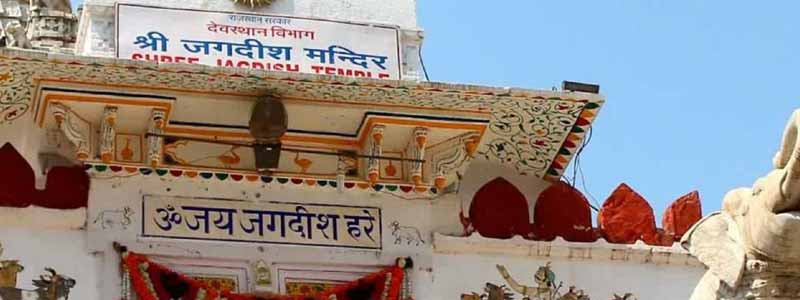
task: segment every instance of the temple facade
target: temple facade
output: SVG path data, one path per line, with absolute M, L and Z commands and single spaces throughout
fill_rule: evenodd
M 0 54 L 0 299 L 244 300 L 267 299 L 413 299 L 454 300 L 687 299 L 706 268 L 677 243 L 701 215 L 699 194 L 693 192 L 674 200 L 658 226 L 648 202 L 625 183 L 609 194 L 594 220 L 589 200 L 562 178 L 573 156 L 579 152 L 606 99 L 591 89 L 536 90 L 427 82 L 420 54 L 425 32 L 416 23 L 416 1 L 341 0 L 153 1 L 89 0 L 73 11 L 68 2 L 39 0 L 28 3 L 2 0 L 3 47 Z

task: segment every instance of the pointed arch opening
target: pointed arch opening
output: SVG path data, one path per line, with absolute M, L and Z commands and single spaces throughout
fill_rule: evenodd
M 531 226 L 529 222 L 528 209 L 528 204 L 525 196 L 512 183 L 501 177 L 497 177 L 483 185 L 475 194 L 469 209 L 469 214 L 472 225 L 476 231 L 485 237 L 506 239 L 518 235 L 527 236 L 531 231 Z

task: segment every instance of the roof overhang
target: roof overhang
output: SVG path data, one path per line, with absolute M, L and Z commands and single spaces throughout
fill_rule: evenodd
M 0 49 L 0 120 L 15 123 L 28 113 L 39 126 L 48 127 L 49 103 L 54 101 L 69 105 L 86 119 L 90 127 L 101 120 L 103 107 L 113 104 L 126 107 L 124 113 L 133 117 L 116 123 L 127 131 L 141 132 L 147 125 L 148 110 L 161 109 L 166 113 L 166 133 L 244 140 L 248 139 L 246 125 L 251 105 L 219 105 L 221 101 L 249 101 L 267 94 L 276 95 L 285 101 L 290 117 L 289 131 L 284 142 L 315 148 L 331 144 L 336 149 L 364 149 L 365 143 L 376 125 L 386 126 L 387 152 L 400 151 L 413 138 L 416 127 L 434 128 L 428 134 L 430 146 L 443 145 L 455 138 L 478 134 L 480 143 L 474 156 L 512 167 L 522 174 L 552 180 L 558 179 L 577 150 L 604 100 L 597 94 L 500 88 L 426 82 L 392 81 L 189 65 L 163 64 L 107 58 L 94 58 L 6 49 Z M 433 159 L 446 164 L 447 157 Z

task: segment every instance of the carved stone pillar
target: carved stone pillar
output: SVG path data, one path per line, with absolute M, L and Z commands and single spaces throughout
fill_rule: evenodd
M 370 156 L 382 156 L 382 142 L 384 137 L 385 125 L 375 125 L 372 129 L 369 136 L 366 151 Z M 377 182 L 380 176 L 380 161 L 376 158 L 368 158 L 367 161 L 366 179 L 373 185 Z
M 99 143 L 100 157 L 103 162 L 108 163 L 112 161 L 114 156 L 115 150 L 116 123 L 117 113 L 117 107 L 107 106 L 104 110 L 101 122 L 100 134 L 99 139 L 100 139 Z
M 75 157 L 79 160 L 85 160 L 89 158 L 91 150 L 89 142 L 91 130 L 91 125 L 86 121 L 77 116 L 75 113 L 66 106 L 60 103 L 53 103 L 51 106 L 52 114 L 55 119 L 59 129 L 75 148 Z
M 35 48 L 58 52 L 69 52 L 74 51 L 73 48 L 76 38 L 78 20 L 73 14 L 66 12 L 44 8 L 33 9 L 27 30 L 32 46 Z
M 418 127 L 413 130 L 413 137 L 406 151 L 407 156 L 412 159 L 421 160 L 425 159 L 425 148 L 427 143 L 428 129 L 423 127 Z M 423 162 L 408 162 L 409 177 L 410 181 L 416 185 L 422 185 L 423 181 Z
M 340 193 L 344 191 L 344 182 L 346 178 L 348 173 L 352 170 L 357 170 L 358 166 L 358 161 L 356 158 L 348 156 L 339 156 L 337 163 L 337 177 L 336 175 L 337 183 L 337 189 Z
M 163 138 L 156 136 L 148 136 L 148 148 L 147 157 L 151 166 L 155 167 L 159 165 L 162 158 Z M 150 122 L 148 129 L 148 133 L 155 134 L 163 134 L 163 130 L 165 123 L 166 111 L 158 109 L 153 109 Z

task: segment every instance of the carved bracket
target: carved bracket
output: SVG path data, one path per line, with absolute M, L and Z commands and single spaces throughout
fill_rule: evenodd
M 429 149 L 431 153 L 429 159 L 430 163 L 426 172 L 434 176 L 433 180 L 434 184 L 437 188 L 442 189 L 447 185 L 449 176 L 459 169 L 465 166 L 465 163 L 470 161 L 479 143 L 480 136 L 479 133 L 470 133 L 461 136 L 448 142 L 435 147 L 438 149 Z
M 75 157 L 79 160 L 85 160 L 89 158 L 91 149 L 90 144 L 91 124 L 87 121 L 81 118 L 66 106 L 60 103 L 54 103 L 51 105 L 52 109 L 52 114 L 55 119 L 59 129 L 75 148 L 76 155 Z

